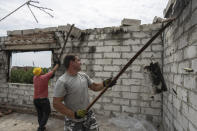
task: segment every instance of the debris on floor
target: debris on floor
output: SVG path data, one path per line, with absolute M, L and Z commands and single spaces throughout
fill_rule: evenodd
M 5 116 L 3 115 L 7 115 L 13 112 L 11 109 L 4 109 L 0 108 L 0 117 Z
M 110 119 L 109 122 L 113 124 L 117 127 L 124 131 L 157 131 L 155 127 L 149 122 L 145 120 L 141 119 L 139 119 L 132 117 L 121 115 L 122 116 L 115 117 Z

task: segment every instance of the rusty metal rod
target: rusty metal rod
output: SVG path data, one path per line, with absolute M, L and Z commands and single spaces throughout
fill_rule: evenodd
M 70 28 L 68 33 L 67 34 L 66 39 L 63 46 L 59 56 L 58 59 L 59 60 L 61 61 L 61 57 L 63 53 L 63 51 L 65 47 L 71 32 L 74 26 L 74 24 L 72 24 Z M 63 39 L 64 39 L 64 38 L 63 37 Z
M 112 82 L 117 81 L 117 80 L 125 71 L 134 61 L 149 45 L 165 30 L 170 24 L 171 26 L 171 24 L 175 19 L 176 18 L 172 19 L 162 28 L 145 44 L 135 55 L 136 56 L 133 56 L 130 60 L 117 75 L 117 76 L 113 78 Z M 94 104 L 104 93 L 108 88 L 109 87 L 105 87 L 97 97 L 90 103 L 86 109 L 88 111 Z

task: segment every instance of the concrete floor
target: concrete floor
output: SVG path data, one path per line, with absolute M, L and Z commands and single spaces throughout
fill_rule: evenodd
M 37 122 L 37 118 L 36 116 L 31 114 L 27 114 L 17 113 L 14 112 L 8 115 L 4 115 L 3 117 L 0 117 L 0 131 L 36 131 L 38 126 Z M 100 117 L 102 116 L 97 116 L 97 120 L 99 125 L 99 131 L 124 131 L 117 127 L 116 127 L 108 122 L 108 119 L 110 118 Z M 49 118 L 49 120 L 46 127 L 47 129 L 47 131 L 63 131 L 63 120 L 58 119 L 54 118 Z

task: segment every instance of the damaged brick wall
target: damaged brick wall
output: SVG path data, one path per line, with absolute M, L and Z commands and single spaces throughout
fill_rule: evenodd
M 197 131 L 197 116 L 196 118 L 197 110 L 197 0 L 171 0 L 168 5 L 165 11 L 165 16 L 168 17 L 178 16 L 178 17 L 171 27 L 165 32 L 164 37 L 164 73 L 165 79 L 169 88 L 168 92 L 164 93 L 163 100 L 163 126 L 165 131 Z M 191 70 L 184 69 L 186 68 Z
M 107 78 L 116 76 L 123 67 L 152 36 L 161 28 L 162 24 L 152 24 L 148 25 L 127 26 L 115 27 L 110 27 L 98 29 L 91 29 L 83 30 L 80 38 L 70 37 L 63 52 L 63 56 L 69 53 L 75 53 L 80 56 L 82 64 L 82 70 L 97 82 L 99 82 Z M 152 86 L 151 81 L 147 78 L 147 74 L 144 69 L 144 65 L 148 65 L 153 61 L 158 61 L 162 67 L 162 40 L 160 36 L 143 52 L 119 79 L 116 86 L 106 92 L 93 107 L 98 115 L 99 114 L 110 116 L 115 116 L 123 112 L 131 116 L 140 117 L 146 119 L 155 123 L 155 125 L 159 125 L 161 121 L 161 96 L 157 95 L 153 98 L 151 93 Z M 64 32 L 66 26 L 61 26 L 56 28 L 41 29 L 17 31 L 9 32 L 7 39 L 8 45 L 3 45 L 7 42 L 1 42 L 6 50 L 6 51 L 19 50 L 45 50 L 54 49 L 54 53 L 59 54 L 60 52 L 60 46 L 62 47 L 64 41 L 67 33 Z M 33 107 L 32 101 L 33 99 L 33 86 L 26 84 L 19 84 L 5 83 L 6 86 L 2 88 L 5 89 L 1 94 L 6 94 L 7 99 L 5 99 L 4 95 L 0 95 L 0 100 L 11 105 L 27 107 Z M 46 32 L 54 33 L 59 31 L 59 38 L 54 38 L 56 41 L 50 43 L 46 46 L 39 44 L 40 38 L 33 34 L 41 32 Z M 12 41 L 8 41 L 13 38 L 13 35 L 18 35 L 17 39 L 21 37 L 28 38 L 23 35 L 27 35 L 34 38 L 28 40 L 29 46 L 23 46 L 26 48 L 21 48 L 21 45 L 26 44 L 22 38 L 23 44 L 21 44 L 19 39 L 17 45 Z M 60 68 L 57 72 L 56 76 L 52 81 L 52 86 L 49 91 L 50 91 L 49 97 L 52 101 L 54 83 L 61 74 L 65 72 L 65 69 L 62 64 Z M 90 91 L 90 102 L 99 94 L 91 91 Z M 34 46 L 36 40 L 38 46 Z M 48 39 L 44 37 L 45 40 Z M 14 45 L 13 49 L 12 43 Z M 2 89 L 1 84 L 0 87 Z

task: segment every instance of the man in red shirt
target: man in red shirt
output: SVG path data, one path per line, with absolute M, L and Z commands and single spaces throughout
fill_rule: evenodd
M 48 83 L 50 79 L 53 75 L 56 70 L 57 70 L 59 66 L 59 62 L 57 63 L 53 69 L 49 72 L 45 74 L 43 72 L 41 68 L 34 68 L 33 72 L 34 76 L 33 78 L 34 88 L 34 101 L 33 101 L 37 112 L 38 118 L 38 120 L 39 126 L 37 131 L 45 131 L 46 129 L 45 125 L 46 125 L 47 122 L 51 111 L 50 104 L 48 97 Z

